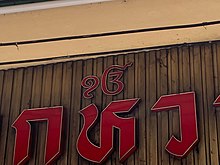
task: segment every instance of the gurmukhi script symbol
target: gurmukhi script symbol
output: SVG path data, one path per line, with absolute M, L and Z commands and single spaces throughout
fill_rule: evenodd
M 123 91 L 124 87 L 124 83 L 120 80 L 125 70 L 133 64 L 131 63 L 129 63 L 123 66 L 117 65 L 113 65 L 104 70 L 104 71 L 101 78 L 101 88 L 104 94 L 105 93 L 107 95 L 116 95 Z M 100 82 L 98 77 L 93 75 L 91 75 L 84 78 L 83 79 L 81 83 L 81 84 L 86 90 L 83 94 L 84 98 L 86 98 L 88 99 L 93 97 L 93 94 L 91 94 L 99 85 Z M 114 90 L 109 90 L 108 87 L 107 83 L 108 81 L 114 84 L 118 87 Z M 108 79 L 112 78 L 111 79 L 111 80 Z

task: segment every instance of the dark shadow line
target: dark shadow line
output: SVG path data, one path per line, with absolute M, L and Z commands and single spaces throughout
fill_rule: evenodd
M 3 46 L 14 46 L 31 44 L 42 43 L 58 41 L 72 40 L 79 39 L 95 38 L 100 37 L 111 36 L 122 35 L 138 33 L 150 32 L 159 31 L 169 30 L 176 29 L 182 29 L 191 28 L 214 25 L 220 24 L 220 21 L 216 20 L 218 21 L 202 22 L 203 23 L 187 24 L 171 26 L 159 27 L 149 28 L 130 30 L 121 31 L 111 32 L 99 33 L 93 34 L 81 35 L 71 36 L 61 37 L 49 38 L 33 40 L 29 40 L 14 42 L 4 42 L 0 43 L 0 47 Z

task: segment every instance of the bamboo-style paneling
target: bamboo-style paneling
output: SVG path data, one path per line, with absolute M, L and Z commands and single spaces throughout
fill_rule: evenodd
M 78 112 L 83 108 L 92 103 L 96 104 L 100 110 L 104 109 L 112 100 L 118 100 L 130 98 L 141 98 L 141 101 L 129 116 L 135 116 L 137 120 L 137 150 L 125 162 L 125 164 L 136 165 L 219 165 L 220 143 L 220 109 L 212 107 L 215 99 L 220 93 L 220 43 L 206 43 L 189 46 L 175 47 L 153 51 L 126 54 L 86 60 L 73 61 L 61 63 L 0 71 L 0 164 L 5 165 L 13 165 L 13 149 L 15 141 L 15 131 L 11 126 L 13 122 L 24 109 L 46 107 L 50 107 L 60 105 L 64 107 L 63 153 L 56 161 L 56 165 L 87 165 L 92 164 L 79 156 L 76 150 L 76 141 L 83 124 L 83 119 Z M 155 113 L 150 111 L 152 106 L 160 96 L 167 94 L 186 92 L 189 91 L 196 91 L 197 116 L 199 136 L 199 142 L 186 158 L 182 159 L 178 159 L 168 154 L 165 150 L 165 146 L 171 136 L 174 135 L 180 139 L 179 120 L 178 111 L 170 111 Z M 83 98 L 82 93 L 81 81 L 85 76 L 94 75 L 101 77 L 104 70 L 109 66 L 114 64 L 123 65 L 130 62 L 134 64 L 126 70 L 122 78 L 125 85 L 124 91 L 115 96 L 108 96 L 103 93 L 100 86 L 94 91 L 94 98 L 90 99 Z M 38 122 L 33 124 L 32 141 L 31 147 L 32 151 L 31 159 L 27 164 L 34 165 L 41 165 L 44 161 L 44 154 L 46 131 L 46 122 Z M 120 164 L 118 156 L 119 151 L 118 146 L 118 140 L 115 145 L 116 146 L 114 151 L 105 162 L 106 165 L 115 165 Z M 99 122 L 91 131 L 90 138 L 95 144 L 99 144 Z M 116 86 L 108 86 L 112 89 Z

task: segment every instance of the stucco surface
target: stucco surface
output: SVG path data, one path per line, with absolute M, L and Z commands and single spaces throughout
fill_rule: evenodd
M 125 1 L 115 0 L 114 1 L 83 5 L 64 7 L 59 8 L 35 11 L 0 15 L 0 43 L 11 42 L 17 42 L 27 40 L 43 39 L 48 38 L 90 34 L 116 31 L 137 29 L 168 26 L 214 21 L 220 19 L 220 1 L 216 0 L 187 0 L 183 1 L 179 0 L 156 0 L 152 1 L 140 0 L 129 0 Z M 219 33 L 220 29 L 220 25 L 213 25 L 213 26 L 164 31 L 141 33 L 93 38 L 89 39 L 81 39 L 24 45 L 0 47 L 0 62 L 51 57 L 63 56 L 77 54 L 96 52 L 100 52 L 138 48 L 189 42 L 194 42 L 220 39 Z

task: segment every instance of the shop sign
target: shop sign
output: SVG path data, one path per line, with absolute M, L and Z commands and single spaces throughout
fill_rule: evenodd
M 121 117 L 121 114 L 126 113 L 130 113 L 141 100 L 140 98 L 131 98 L 133 99 L 128 99 L 113 101 L 100 113 L 96 105 L 95 104 L 91 104 L 81 110 L 80 113 L 84 119 L 84 123 L 76 143 L 78 153 L 86 160 L 96 163 L 103 163 L 110 155 L 113 152 L 114 136 L 115 127 L 119 130 L 119 159 L 122 164 L 130 155 L 134 153 L 137 147 L 136 134 L 138 130 L 135 130 L 137 117 Z M 30 159 L 31 132 L 32 128 L 29 122 L 47 121 L 47 131 L 45 151 L 45 164 L 50 164 L 56 160 L 61 153 L 61 137 L 63 118 L 63 106 L 58 107 L 40 108 L 24 110 L 18 117 L 12 125 L 12 127 L 16 129 L 16 134 L 14 150 L 14 165 L 23 164 Z M 165 148 L 169 154 L 179 158 L 185 157 L 194 147 L 198 141 L 198 132 L 196 108 L 195 92 L 186 92 L 184 93 L 161 96 L 151 109 L 152 113 L 164 111 L 170 111 L 178 109 L 179 113 L 180 139 L 178 139 L 172 135 Z M 103 93 L 107 95 L 116 95 L 123 91 L 124 87 L 124 83 L 120 80 L 125 72 L 132 66 L 132 62 L 123 66 L 113 65 L 104 70 L 103 74 L 99 79 L 97 76 L 91 75 L 83 78 L 81 85 L 85 90 L 83 94 L 85 99 L 90 99 L 94 96 L 92 92 L 100 85 Z M 90 130 L 97 121 L 99 114 L 100 116 L 100 141 L 98 146 L 92 143 L 88 136 Z M 220 97 L 218 97 L 213 104 L 215 107 L 220 106 Z M 108 89 L 108 83 L 112 83 L 117 87 L 113 90 Z

